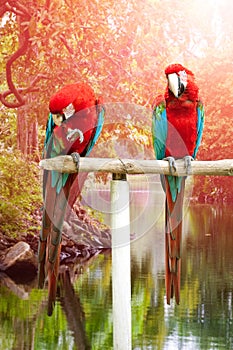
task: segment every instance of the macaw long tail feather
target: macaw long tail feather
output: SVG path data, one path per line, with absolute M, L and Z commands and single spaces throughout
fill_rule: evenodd
M 57 284 L 58 274 L 59 274 L 60 258 L 61 246 L 62 232 L 55 227 L 53 225 L 53 229 L 52 229 L 48 238 L 47 251 L 47 258 L 46 265 L 48 277 L 48 310 L 47 312 L 48 316 L 51 316 L 53 311 L 56 299 Z
M 57 288 L 57 282 L 58 278 L 60 261 L 61 243 L 56 247 L 57 256 L 56 254 L 55 261 L 49 262 L 51 261 L 47 261 L 48 277 L 48 301 L 47 312 L 48 316 L 51 316 L 55 305 Z M 50 242 L 49 246 L 50 248 L 53 244 Z M 50 235 L 49 240 L 51 241 L 51 237 Z
M 45 209 L 43 211 L 42 228 L 40 233 L 38 249 L 38 288 L 39 288 L 43 289 L 46 276 L 45 265 L 46 267 L 46 255 L 47 243 L 47 239 L 50 233 L 51 227 L 51 222 L 49 217 Z
M 167 303 L 170 304 L 170 300 L 175 294 L 176 303 L 179 304 L 180 300 L 180 285 L 181 263 L 181 254 L 182 232 L 182 225 L 183 205 L 185 182 L 185 178 L 182 179 L 180 192 L 177 193 L 176 199 L 173 203 L 171 194 L 167 177 L 165 177 L 166 195 L 165 218 L 165 257 L 166 261 L 165 266 L 165 273 L 166 291 Z
M 41 240 L 41 238 L 39 238 L 38 255 L 38 288 L 42 289 L 44 287 L 45 275 L 45 269 L 46 251 L 46 240 L 44 241 Z
M 63 189 L 57 194 L 56 189 L 51 187 L 51 175 L 49 172 L 47 180 L 47 187 L 45 192 L 43 216 L 38 251 L 38 260 L 39 264 L 38 275 L 38 287 L 43 289 L 46 277 L 48 281 L 48 315 L 51 315 L 53 310 L 56 298 L 57 283 L 57 279 L 59 271 L 60 256 L 62 232 L 63 224 L 68 202 L 68 198 L 72 182 L 75 177 L 71 176 L 67 181 Z

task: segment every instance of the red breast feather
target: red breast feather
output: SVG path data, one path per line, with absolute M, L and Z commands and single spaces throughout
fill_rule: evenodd
M 176 98 L 167 86 L 165 94 L 168 125 L 168 132 L 166 144 L 166 156 L 170 155 L 176 158 L 180 158 L 189 155 L 193 154 L 196 142 L 197 134 L 197 113 L 198 87 L 195 82 L 193 73 L 189 70 L 179 64 L 172 64 L 166 68 L 165 73 L 168 74 L 177 73 L 182 70 L 186 71 L 188 79 L 186 88 L 182 95 L 178 98 Z

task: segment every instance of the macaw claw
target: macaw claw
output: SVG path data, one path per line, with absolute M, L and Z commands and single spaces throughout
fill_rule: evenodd
M 72 158 L 74 163 L 75 163 L 77 171 L 79 170 L 79 165 L 80 157 L 79 153 L 75 152 L 74 152 L 72 153 L 71 154 Z
M 177 169 L 175 159 L 174 157 L 168 156 L 170 157 L 166 157 L 162 159 L 168 161 L 169 165 L 169 170 L 172 176 L 176 171 Z
M 192 161 L 195 159 L 191 156 L 186 156 L 183 158 L 184 162 L 184 166 L 186 170 L 188 176 L 189 175 L 191 174 L 191 161 Z

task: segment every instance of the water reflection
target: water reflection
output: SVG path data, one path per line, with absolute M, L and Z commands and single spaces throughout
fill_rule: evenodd
M 232 230 L 233 226 L 232 207 L 220 207 L 193 205 L 189 209 L 185 218 L 182 253 L 181 300 L 179 307 L 173 301 L 170 306 L 166 305 L 164 275 L 164 243 L 163 230 L 164 226 L 163 215 L 142 234 L 149 220 L 141 220 L 141 226 L 136 219 L 137 209 L 133 208 L 135 225 L 134 229 L 136 237 L 131 247 L 132 303 L 132 331 L 133 349 L 229 349 L 233 348 L 232 322 L 233 318 L 233 258 L 232 254 L 233 240 Z M 98 255 L 77 275 L 70 275 L 65 272 L 60 277 L 59 298 L 51 318 L 46 316 L 46 291 L 39 291 L 32 285 L 27 285 L 28 300 L 23 300 L 6 286 L 1 277 L 0 290 L 0 323 L 0 349 L 113 349 L 111 265 L 111 253 Z M 151 217 L 156 209 L 152 202 L 146 214 Z
M 72 333 L 74 338 L 74 344 L 76 344 L 77 348 L 81 350 L 85 350 L 92 349 L 87 338 L 85 330 L 85 315 L 77 293 L 75 293 L 73 286 L 71 282 L 69 270 L 65 270 L 60 273 L 59 277 L 58 286 L 59 286 L 58 290 L 59 300 L 62 308 L 67 320 L 69 329 Z
M 179 306 L 174 303 L 170 306 L 166 305 L 163 273 L 155 260 L 157 248 L 150 248 L 144 258 L 147 262 L 143 266 L 141 257 L 141 267 L 149 267 L 154 276 L 154 287 L 148 289 L 151 292 L 147 308 L 143 307 L 145 313 L 141 327 L 141 341 L 135 341 L 139 349 L 149 348 L 150 343 L 157 349 L 186 349 L 190 348 L 201 349 L 229 349 L 233 348 L 232 321 L 233 262 L 232 250 L 233 238 L 231 233 L 233 226 L 232 208 L 195 205 L 191 207 L 186 217 L 183 245 L 183 249 L 181 284 L 181 302 Z M 141 281 L 141 286 L 137 290 L 147 290 L 149 271 L 138 275 L 148 276 Z M 137 252 L 133 256 L 138 267 Z M 138 294 L 134 293 L 137 301 Z

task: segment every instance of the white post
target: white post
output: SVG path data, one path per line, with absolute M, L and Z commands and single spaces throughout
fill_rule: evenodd
M 111 182 L 111 220 L 112 242 L 112 281 L 113 303 L 113 340 L 114 350 L 131 350 L 132 346 L 131 333 L 131 279 L 130 256 L 130 225 L 129 202 L 129 185 L 126 179 L 125 175 L 113 174 L 113 179 Z

